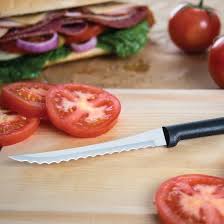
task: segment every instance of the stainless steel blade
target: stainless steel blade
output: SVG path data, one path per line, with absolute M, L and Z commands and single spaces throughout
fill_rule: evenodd
M 108 142 L 76 148 L 61 150 L 41 153 L 10 156 L 8 157 L 16 161 L 43 164 L 59 163 L 64 161 L 77 160 L 83 158 L 92 157 L 109 154 L 118 153 L 125 151 L 128 151 L 142 149 L 150 147 L 165 146 L 166 142 L 162 128 L 149 131 L 133 136 Z

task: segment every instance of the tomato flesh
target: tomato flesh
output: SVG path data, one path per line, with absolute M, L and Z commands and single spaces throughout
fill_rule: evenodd
M 89 24 L 88 28 L 83 32 L 80 34 L 75 35 L 71 36 L 66 36 L 66 43 L 68 44 L 75 43 L 79 43 L 84 42 L 89 40 L 93 37 L 95 37 L 99 35 L 105 31 L 105 27 L 104 27 L 101 25 L 93 24 Z
M 175 11 L 175 12 L 171 17 L 169 21 L 169 28 L 168 26 L 170 36 L 172 40 L 179 48 L 188 53 L 195 53 L 205 51 L 213 42 L 215 38 L 219 35 L 221 27 L 221 23 L 219 18 L 215 11 L 208 11 L 202 8 L 197 8 L 186 6 L 179 9 Z
M 120 113 L 121 108 L 119 100 L 114 96 L 107 92 L 101 89 L 94 87 L 85 85 L 73 84 L 65 84 L 52 88 L 48 93 L 46 98 L 46 102 L 48 114 L 49 118 L 54 125 L 58 128 L 75 137 L 95 137 L 100 135 L 110 130 L 115 124 L 117 120 Z
M 45 101 L 45 97 L 47 93 L 47 92 L 51 87 L 51 86 L 43 83 L 27 82 L 22 82 L 18 83 L 10 84 L 8 85 L 3 87 L 2 92 L 2 96 L 3 104 L 12 111 L 16 112 L 27 117 L 46 117 L 47 115 Z
M 27 53 L 26 51 L 18 47 L 17 46 L 16 41 L 12 40 L 14 41 L 10 41 L 3 43 L 0 44 L 0 49 L 5 52 L 19 54 L 23 54 Z
M 164 224 L 220 224 L 224 223 L 224 179 L 222 178 L 202 175 L 185 175 L 177 177 L 171 179 L 162 184 L 157 192 L 156 197 L 156 204 L 159 215 Z
M 10 111 L 0 109 L 0 146 L 6 146 L 10 145 L 15 144 L 24 140 L 29 137 L 35 132 L 39 125 L 39 119 L 33 118 L 27 118 L 23 116 L 9 112 Z

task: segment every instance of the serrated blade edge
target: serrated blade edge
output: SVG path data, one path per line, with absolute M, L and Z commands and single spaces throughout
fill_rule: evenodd
M 49 164 L 56 163 L 65 162 L 73 160 L 77 160 L 83 158 L 93 157 L 100 156 L 128 151 L 136 150 L 151 147 L 162 146 L 166 145 L 166 142 L 163 131 L 162 129 L 158 129 L 146 132 L 133 136 L 104 143 L 75 148 L 48 152 L 32 154 L 19 155 L 13 156 L 8 157 L 12 159 L 20 162 L 24 162 L 42 164 Z

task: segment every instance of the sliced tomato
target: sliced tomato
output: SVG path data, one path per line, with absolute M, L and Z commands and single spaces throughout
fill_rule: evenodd
M 93 37 L 97 36 L 104 32 L 105 31 L 105 27 L 101 25 L 95 24 L 89 24 L 89 27 L 83 32 L 79 34 L 71 36 L 67 36 L 65 37 L 67 45 L 68 44 L 75 43 L 79 43 L 87 41 Z
M 5 52 L 19 54 L 23 54 L 27 52 L 22 49 L 18 47 L 17 48 L 16 41 L 12 40 L 14 41 L 10 41 L 3 43 L 0 44 L 0 50 L 4 51 Z
M 45 101 L 45 97 L 47 93 L 47 92 L 52 86 L 48 85 L 48 84 L 32 82 L 20 82 L 18 83 L 10 84 L 6 86 L 3 87 L 2 92 L 2 96 L 3 104 L 12 111 L 16 112 L 27 117 L 44 117 L 44 119 L 47 115 Z
M 224 224 L 224 178 L 215 177 L 203 175 L 185 175 L 170 179 L 161 185 L 156 195 L 156 204 L 158 212 L 162 222 L 165 224 Z
M 37 129 L 39 125 L 39 119 L 35 118 L 27 118 L 17 114 L 12 113 L 6 110 L 0 109 L 0 147 L 15 144 L 24 140 L 32 135 Z
M 3 106 L 3 102 L 1 94 L 0 96 L 0 108 L 4 107 Z
M 119 101 L 116 97 L 102 89 L 90 86 L 77 84 L 67 84 L 54 87 L 47 93 L 46 100 L 47 110 L 49 118 L 54 125 L 61 130 L 75 137 L 95 137 L 100 135 L 110 130 L 115 124 L 117 120 L 121 110 L 121 106 Z

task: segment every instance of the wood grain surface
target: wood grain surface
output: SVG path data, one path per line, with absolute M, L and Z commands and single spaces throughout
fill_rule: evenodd
M 76 62 L 68 63 L 65 65 L 60 65 L 46 69 L 41 78 L 42 80 L 46 80 L 52 83 L 73 81 L 74 82 L 86 83 L 109 88 L 160 88 L 191 89 L 213 89 L 218 87 L 216 85 L 210 77 L 207 66 L 207 55 L 205 54 L 190 56 L 185 55 L 172 44 L 169 38 L 167 30 L 167 24 L 170 13 L 183 0 L 168 0 L 164 1 L 160 0 L 142 0 L 136 2 L 144 2 L 150 5 L 154 12 L 157 22 L 151 31 L 150 35 L 151 39 L 147 47 L 139 54 L 125 60 L 118 59 L 115 57 L 108 56 Z M 211 6 L 217 9 L 223 22 L 224 20 L 224 4 L 223 0 L 205 0 L 206 4 Z M 191 2 L 197 3 L 199 0 L 192 0 Z
M 179 90 L 112 90 L 121 100 L 123 107 L 122 113 L 119 121 L 115 128 L 101 137 L 93 139 L 77 139 L 67 136 L 44 124 L 35 135 L 25 142 L 10 147 L 4 148 L 0 154 L 0 168 L 1 172 L 0 185 L 0 224 L 51 224 L 56 223 L 101 224 L 158 224 L 155 208 L 153 204 L 153 197 L 158 186 L 166 179 L 177 175 L 195 173 L 224 176 L 224 166 L 223 153 L 224 143 L 222 135 L 181 142 L 177 147 L 172 149 L 158 148 L 153 150 L 147 149 L 138 151 L 93 158 L 54 165 L 30 165 L 9 160 L 6 155 L 18 154 L 26 152 L 37 152 L 91 144 L 110 140 L 138 133 L 165 125 L 218 117 L 223 116 L 224 107 L 223 98 L 223 92 L 218 90 L 195 90 L 189 91 Z

